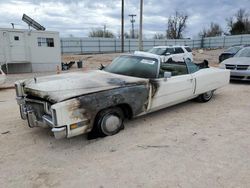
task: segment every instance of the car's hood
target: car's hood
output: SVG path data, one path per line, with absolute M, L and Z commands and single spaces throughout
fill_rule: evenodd
M 235 65 L 250 65 L 250 57 L 235 57 L 227 59 L 223 61 L 222 60 L 222 64 Z
M 25 85 L 24 90 L 26 94 L 31 96 L 43 98 L 54 103 L 62 101 L 71 98 L 95 92 L 117 88 L 132 85 L 145 84 L 149 83 L 147 79 L 126 76 L 120 75 L 98 70 L 94 70 L 96 71 L 80 72 L 68 73 L 50 76 L 42 77 L 35 78 L 24 82 Z

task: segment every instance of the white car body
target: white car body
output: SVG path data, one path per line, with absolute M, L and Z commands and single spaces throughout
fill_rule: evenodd
M 189 60 L 193 61 L 193 55 L 191 50 L 190 47 L 186 46 L 179 46 L 175 45 L 177 46 L 156 46 L 149 50 L 148 52 L 151 53 L 158 55 L 160 55 L 162 63 L 163 62 L 169 61 L 167 60 L 171 58 L 175 61 L 181 61 L 189 59 Z M 160 49 L 161 53 L 157 53 L 159 52 Z
M 4 72 L 0 69 L 0 85 L 3 85 L 4 84 L 6 80 L 6 76 Z
M 207 92 L 212 91 L 224 86 L 229 83 L 230 71 L 216 68 L 211 68 L 199 69 L 191 62 L 180 62 L 185 64 L 178 69 L 179 64 L 171 77 L 169 73 L 164 66 L 168 65 L 172 66 L 172 64 L 162 64 L 159 56 L 153 54 L 142 52 L 138 52 L 134 55 L 124 55 L 117 58 L 110 66 L 121 58 L 132 58 L 131 62 L 134 66 L 134 61 L 139 59 L 139 69 L 130 69 L 142 73 L 142 69 L 146 71 L 145 66 L 155 71 L 155 78 L 138 77 L 119 74 L 113 72 L 109 72 L 109 66 L 104 70 L 97 70 L 85 72 L 76 72 L 38 78 L 31 80 L 16 82 L 17 101 L 20 106 L 20 110 L 22 119 L 28 119 L 29 127 L 42 126 L 46 126 L 51 127 L 56 138 L 72 137 L 78 135 L 90 132 L 95 125 L 96 119 L 103 110 L 117 107 L 122 108 L 131 109 L 131 117 L 134 117 L 150 113 L 157 110 L 171 106 L 175 104 L 189 100 Z M 183 69 L 187 72 L 182 75 L 178 75 Z

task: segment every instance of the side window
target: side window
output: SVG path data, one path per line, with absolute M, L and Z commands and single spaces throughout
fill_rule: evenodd
M 176 76 L 188 74 L 188 70 L 185 62 L 174 62 L 174 61 L 170 63 L 162 63 L 160 69 L 159 78 L 163 78 L 164 76 L 164 72 L 171 72 L 172 74 L 172 76 Z
M 43 46 L 44 47 L 54 47 L 54 39 L 52 38 L 48 38 L 39 37 L 37 38 L 38 46 L 41 47 Z
M 166 51 L 166 53 L 173 54 L 174 54 L 174 48 L 167 48 Z
M 19 41 L 19 36 L 14 36 L 14 40 L 17 41 Z
M 183 49 L 179 47 L 178 47 L 176 48 L 175 49 L 175 54 L 177 54 L 184 53 Z
M 192 52 L 191 48 L 187 47 L 184 48 L 188 51 L 186 52 Z
M 198 71 L 199 69 L 199 67 L 190 60 L 186 60 L 186 62 L 189 74 L 191 74 Z

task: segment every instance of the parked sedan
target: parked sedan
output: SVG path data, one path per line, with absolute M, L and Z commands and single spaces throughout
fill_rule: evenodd
M 231 71 L 230 75 L 230 79 L 233 80 L 245 80 L 250 81 L 250 47 L 246 47 L 242 49 L 232 58 L 224 60 L 220 65 L 220 68 L 225 69 L 227 69 Z
M 215 90 L 229 83 L 229 75 L 230 71 L 216 68 L 205 68 L 201 69 L 190 61 L 180 62 L 161 63 L 158 55 L 142 52 L 132 55 L 123 55 L 117 58 L 109 65 L 99 70 L 95 70 L 83 72 L 77 72 L 37 78 L 29 80 L 16 82 L 16 87 L 17 99 L 20 109 L 22 119 L 27 119 L 29 127 L 50 127 L 56 138 L 72 137 L 78 135 L 91 132 L 101 136 L 107 136 L 117 134 L 123 127 L 123 122 L 124 118 L 132 118 L 146 114 L 195 98 L 202 102 L 206 102 L 211 99 Z
M 229 48 L 220 54 L 219 59 L 219 63 L 220 63 L 225 60 L 234 56 L 237 52 L 243 48 L 245 47 L 243 45 L 239 45 L 237 46 L 233 46 Z

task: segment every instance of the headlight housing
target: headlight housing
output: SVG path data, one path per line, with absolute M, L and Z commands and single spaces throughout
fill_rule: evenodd
M 16 94 L 17 97 L 23 97 L 24 96 L 23 85 L 21 82 L 15 82 L 15 86 Z
M 52 108 L 51 109 L 52 117 L 52 121 L 55 126 L 57 125 L 57 119 L 56 110 Z
M 224 69 L 226 69 L 226 67 L 224 63 L 221 63 L 219 66 L 219 68 Z

